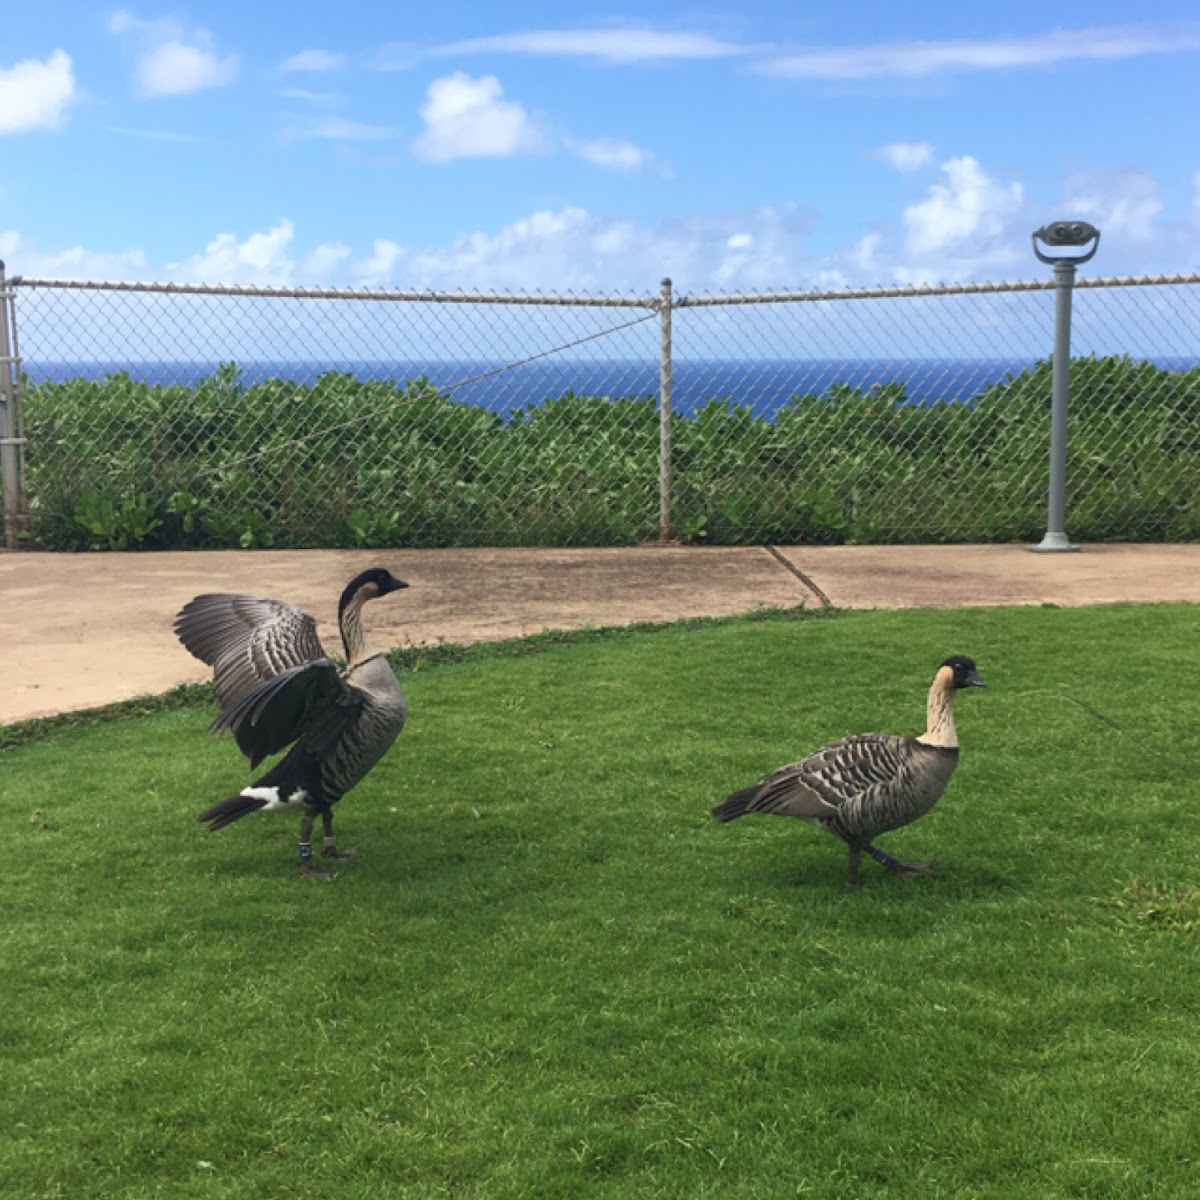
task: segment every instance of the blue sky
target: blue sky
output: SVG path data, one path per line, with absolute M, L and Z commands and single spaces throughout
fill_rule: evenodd
M 222 282 L 610 292 L 653 291 L 664 274 L 683 292 L 1040 277 L 1028 233 L 1051 217 L 1086 217 L 1104 231 L 1090 274 L 1200 271 L 1200 17 L 1193 3 L 947 3 L 658 3 L 638 9 L 541 3 L 409 5 L 251 2 L 113 6 L 53 1 L 8 6 L 0 38 L 0 250 L 11 275 Z

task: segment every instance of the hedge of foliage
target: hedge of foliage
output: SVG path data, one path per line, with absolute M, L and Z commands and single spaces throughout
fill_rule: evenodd
M 653 539 L 658 531 L 659 425 L 655 399 L 562 395 L 503 416 L 456 402 L 422 379 L 396 384 L 329 372 L 309 384 L 270 379 L 249 386 L 231 364 L 192 387 L 138 382 L 125 375 L 26 385 L 25 402 L 31 540 L 47 548 L 250 546 L 620 545 Z M 734 398 L 715 397 L 673 424 L 673 529 L 683 540 L 734 543 L 1010 541 L 1040 537 L 1045 522 L 1050 365 L 1044 362 L 964 403 L 910 404 L 900 384 L 795 397 L 769 420 Z M 1068 530 L 1078 540 L 1191 540 L 1200 538 L 1200 370 L 1166 372 L 1147 362 L 1112 357 L 1075 360 L 1072 369 Z

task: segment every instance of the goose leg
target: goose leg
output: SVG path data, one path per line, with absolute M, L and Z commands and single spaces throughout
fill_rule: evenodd
M 332 878 L 333 873 L 329 870 L 318 866 L 314 863 L 312 856 L 311 837 L 314 820 L 314 814 L 310 811 L 306 811 L 301 823 L 300 836 L 300 853 L 299 866 L 302 873 L 310 878 L 328 881 Z
M 859 868 L 862 851 L 862 846 L 851 843 L 849 847 L 849 873 L 846 885 L 847 890 L 856 891 L 861 889 L 861 884 L 859 880 Z
M 866 850 L 871 856 L 899 878 L 906 879 L 911 879 L 921 875 L 934 874 L 935 860 L 926 860 L 918 862 L 906 863 L 899 860 L 872 845 L 867 845 Z
M 352 847 L 341 850 L 337 849 L 333 831 L 332 812 L 326 808 L 322 813 L 323 827 L 324 831 L 323 856 L 338 859 L 344 859 L 352 857 L 357 854 L 357 847 Z

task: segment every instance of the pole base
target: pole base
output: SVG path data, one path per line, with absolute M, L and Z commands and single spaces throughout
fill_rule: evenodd
M 1028 548 L 1033 552 L 1045 553 L 1050 552 L 1079 552 L 1080 546 L 1070 543 L 1065 532 L 1055 532 L 1047 531 L 1041 543 Z

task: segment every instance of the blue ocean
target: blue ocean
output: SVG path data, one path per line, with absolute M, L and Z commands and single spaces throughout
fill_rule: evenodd
M 925 360 L 844 359 L 840 360 L 768 360 L 674 361 L 672 368 L 672 402 L 675 412 L 690 414 L 713 397 L 749 405 L 756 415 L 770 417 L 795 395 L 823 395 L 841 383 L 864 391 L 891 383 L 902 384 L 910 404 L 969 400 L 983 390 L 1032 366 L 1034 361 L 985 359 Z M 503 415 L 569 393 L 617 398 L 658 396 L 659 365 L 651 361 L 594 360 L 542 361 L 515 365 L 474 361 L 359 361 L 259 361 L 238 364 L 246 386 L 273 377 L 309 384 L 326 372 L 345 372 L 360 379 L 386 380 L 399 383 L 423 376 L 458 402 L 480 406 Z M 142 382 L 193 386 L 218 368 L 217 362 L 47 362 L 27 361 L 23 368 L 32 382 L 56 382 L 79 377 L 98 379 L 122 370 Z
M 796 395 L 824 395 L 839 384 L 866 391 L 888 384 L 903 384 L 907 403 L 926 405 L 940 401 L 968 402 L 982 391 L 1033 366 L 1034 360 L 994 359 L 843 359 L 835 360 L 676 360 L 672 367 L 672 407 L 677 412 L 688 416 L 713 397 L 748 405 L 757 416 L 770 417 Z M 503 415 L 569 393 L 614 398 L 658 396 L 659 364 L 646 360 L 536 361 L 517 365 L 476 361 L 258 361 L 238 364 L 246 386 L 274 377 L 309 384 L 326 372 L 343 372 L 364 380 L 384 380 L 400 383 L 423 376 L 457 402 L 479 406 Z M 160 362 L 30 362 L 23 367 L 32 382 L 56 382 L 78 377 L 101 379 L 120 370 L 143 382 L 192 386 L 218 369 L 219 363 L 190 361 Z M 1200 359 L 1155 359 L 1159 368 L 1174 371 L 1196 368 Z

